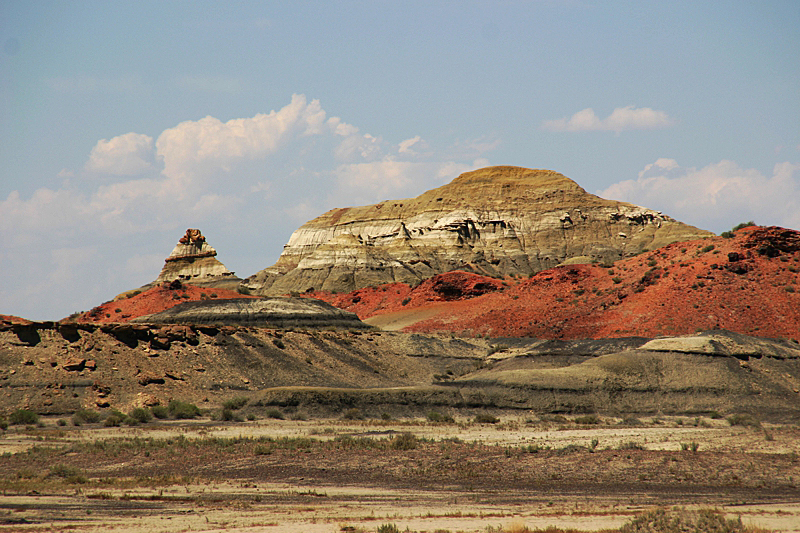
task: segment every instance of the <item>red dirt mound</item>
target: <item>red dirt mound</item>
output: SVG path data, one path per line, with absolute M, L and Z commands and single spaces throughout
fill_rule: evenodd
M 162 284 L 126 298 L 105 303 L 70 319 L 79 322 L 103 323 L 110 322 L 125 322 L 138 317 L 166 310 L 186 301 L 196 301 L 206 299 L 255 298 L 255 296 L 244 295 L 232 290 L 202 287 L 176 282 Z
M 699 330 L 724 329 L 757 336 L 800 339 L 800 232 L 778 227 L 751 227 L 737 231 L 733 238 L 717 237 L 674 244 L 605 266 L 593 265 L 564 266 L 540 272 L 524 280 L 498 280 L 461 272 L 452 272 L 431 278 L 414 289 L 404 284 L 394 284 L 337 295 L 315 292 L 312 296 L 357 313 L 361 319 L 380 316 L 388 322 L 392 313 L 403 313 L 403 331 L 429 332 L 448 331 L 472 335 L 523 336 L 564 339 L 688 334 Z M 453 287 L 444 291 L 447 297 L 433 287 Z M 418 311 L 417 320 L 409 319 L 414 310 Z M 482 287 L 477 294 L 468 288 Z
M 33 323 L 33 322 L 27 319 L 12 315 L 6 315 L 0 314 L 0 328 L 6 328 L 10 327 L 14 325 L 29 325 Z

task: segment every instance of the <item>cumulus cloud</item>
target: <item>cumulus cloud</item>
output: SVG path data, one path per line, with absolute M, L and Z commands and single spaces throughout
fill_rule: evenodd
M 606 119 L 600 119 L 592 108 L 581 110 L 570 117 L 544 121 L 542 125 L 543 129 L 556 132 L 612 131 L 618 133 L 625 131 L 663 128 L 673 125 L 674 121 L 665 112 L 646 108 L 635 108 L 633 105 L 615 109 Z
M 149 136 L 132 132 L 115 137 L 109 140 L 103 139 L 99 141 L 92 150 L 85 166 L 86 170 L 94 173 L 124 176 L 132 176 L 146 173 L 153 169 L 154 161 L 154 154 L 153 139 Z
M 155 135 L 131 132 L 97 142 L 89 151 L 83 167 L 60 172 L 61 187 L 41 187 L 25 198 L 16 190 L 0 201 L 0 237 L 5 253 L 0 255 L 0 268 L 9 279 L 22 279 L 18 287 L 0 288 L 1 311 L 39 319 L 60 318 L 79 308 L 86 309 L 123 291 L 153 280 L 174 243 L 187 227 L 201 227 L 228 267 L 247 276 L 273 263 L 296 226 L 334 207 L 367 204 L 391 198 L 413 196 L 450 180 L 462 172 L 489 164 L 486 155 L 500 142 L 494 136 L 458 142 L 442 147 L 431 147 L 418 135 L 394 144 L 335 117 L 329 117 L 319 102 L 295 93 L 288 104 L 270 112 L 224 122 L 212 117 L 182 122 Z
M 744 169 L 733 161 L 725 160 L 698 169 L 681 167 L 674 159 L 663 158 L 645 167 L 639 174 L 638 179 L 621 181 L 597 193 L 602 197 L 629 202 L 660 210 L 682 221 L 720 233 L 742 221 L 753 220 L 760 224 L 800 228 L 800 164 L 787 162 L 775 164 L 771 176 L 766 176 L 756 169 Z

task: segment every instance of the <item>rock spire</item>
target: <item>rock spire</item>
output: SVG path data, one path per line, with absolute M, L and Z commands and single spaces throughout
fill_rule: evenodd
M 215 249 L 209 245 L 199 229 L 187 229 L 185 234 L 180 238 L 178 243 L 167 258 L 161 271 L 155 282 L 159 283 L 177 280 L 194 283 L 216 279 L 233 277 L 234 273 L 228 270 L 216 257 L 217 253 Z

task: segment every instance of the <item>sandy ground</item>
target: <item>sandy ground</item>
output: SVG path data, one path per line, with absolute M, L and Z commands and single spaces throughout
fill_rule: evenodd
M 289 476 L 282 482 L 242 477 L 199 481 L 195 479 L 155 486 L 128 480 L 124 486 L 77 485 L 22 493 L 14 483 L 6 482 L 0 500 L 0 531 L 123 531 L 139 533 L 154 531 L 298 532 L 376 531 L 381 524 L 394 523 L 402 530 L 416 531 L 485 532 L 490 527 L 507 531 L 550 527 L 591 531 L 617 528 L 644 510 L 678 504 L 685 508 L 709 508 L 709 501 L 733 518 L 741 517 L 743 522 L 776 531 L 800 532 L 800 492 L 788 498 L 767 501 L 741 490 L 727 500 L 709 494 L 699 497 L 696 504 L 676 486 L 674 495 L 636 490 L 610 493 L 555 486 L 540 490 L 499 490 L 495 487 L 412 488 L 351 481 L 344 483 Z M 171 421 L 132 428 L 58 427 L 53 420 L 45 420 L 45 428 L 12 428 L 0 436 L 0 454 L 21 454 L 35 446 L 64 445 L 77 441 L 109 441 L 134 437 L 162 439 L 180 436 L 190 439 L 251 437 L 311 437 L 320 441 L 341 436 L 384 438 L 408 430 L 419 438 L 441 441 L 456 438 L 462 441 L 505 446 L 534 446 L 557 449 L 570 445 L 588 446 L 596 439 L 598 450 L 616 450 L 622 443 L 635 442 L 647 450 L 680 451 L 682 443 L 698 442 L 700 454 L 749 453 L 774 455 L 800 453 L 800 440 L 795 426 L 768 426 L 759 429 L 732 427 L 722 420 L 663 417 L 642 419 L 642 427 L 616 427 L 612 418 L 597 426 L 577 426 L 569 421 L 534 425 L 528 419 L 508 417 L 497 424 L 469 424 L 457 419 L 455 424 L 431 424 L 424 420 L 360 421 L 328 420 L 288 421 L 271 419 L 229 424 L 207 421 Z M 68 454 L 57 461 L 69 461 Z

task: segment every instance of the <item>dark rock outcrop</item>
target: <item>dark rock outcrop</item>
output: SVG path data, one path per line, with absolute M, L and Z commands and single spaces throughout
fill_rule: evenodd
M 136 318 L 131 322 L 144 323 L 168 324 L 227 325 L 268 327 L 273 328 L 326 328 L 330 327 L 364 329 L 370 327 L 359 320 L 356 314 L 338 309 L 322 301 L 308 298 L 275 298 L 258 299 L 229 299 L 186 302 L 162 312 Z

